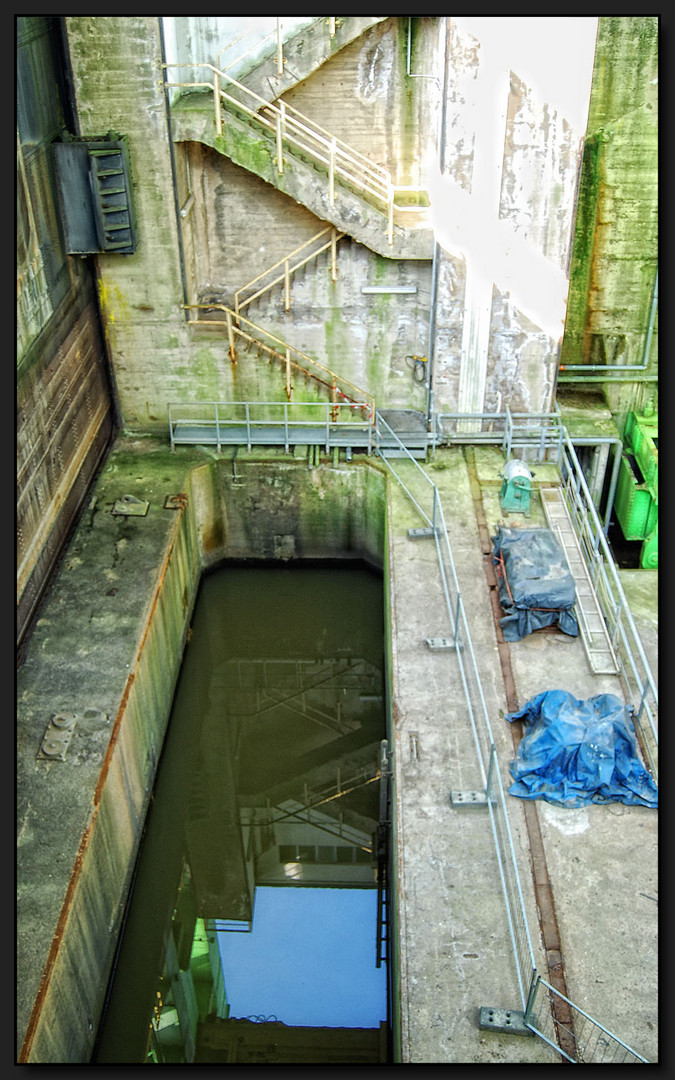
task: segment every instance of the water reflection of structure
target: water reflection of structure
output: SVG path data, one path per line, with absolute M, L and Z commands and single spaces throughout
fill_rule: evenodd
M 377 888 L 380 840 L 381 746 L 385 731 L 381 578 L 368 571 L 338 575 L 339 611 L 335 607 L 335 590 L 326 570 L 308 575 L 303 612 L 287 609 L 289 594 L 302 607 L 296 574 L 275 586 L 268 570 L 257 585 L 242 587 L 226 574 L 207 579 L 197 607 L 175 700 L 137 875 L 109 1008 L 110 1022 L 100 1043 L 99 1062 L 150 1060 L 165 1062 L 196 1062 L 207 1030 L 215 1040 L 209 1054 L 228 1053 L 229 1010 L 218 945 L 219 931 L 251 931 L 255 886 Z M 320 1029 L 303 1029 L 300 1040 L 282 1023 L 284 1053 L 314 1053 Z M 367 1031 L 363 1053 L 379 1055 L 379 1032 Z M 257 1059 L 254 1036 L 249 1061 Z

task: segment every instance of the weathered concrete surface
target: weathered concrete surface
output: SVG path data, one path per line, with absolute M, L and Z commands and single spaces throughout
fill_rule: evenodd
M 176 587 L 161 621 L 166 631 L 155 647 L 164 659 L 144 685 L 119 768 L 111 766 L 109 801 L 97 814 L 110 820 L 90 875 L 78 869 L 78 852 L 97 812 L 97 792 L 118 709 L 144 633 L 159 570 L 179 511 L 163 509 L 165 495 L 188 490 L 199 521 L 191 557 L 179 556 L 180 580 L 192 581 L 191 561 L 214 559 L 230 536 L 235 556 L 244 534 L 235 516 L 218 521 L 221 498 L 227 507 L 234 478 L 230 457 L 221 458 L 219 483 L 207 483 L 216 456 L 203 450 L 157 448 L 150 440 L 122 440 L 97 481 L 97 505 L 85 514 L 73 538 L 18 673 L 18 1046 L 22 1041 L 63 908 L 75 910 L 68 895 L 74 867 L 86 886 L 75 929 L 56 954 L 58 996 L 44 1007 L 44 1031 L 35 1044 L 36 1061 L 87 1061 L 124 900 L 124 885 L 161 745 L 161 716 L 169 706 L 173 675 L 165 660 L 178 660 L 191 600 Z M 400 1060 L 405 1063 L 554 1063 L 559 1057 L 539 1039 L 478 1030 L 479 1007 L 521 1009 L 492 832 L 486 810 L 451 806 L 450 791 L 480 789 L 483 778 L 453 653 L 431 653 L 423 639 L 449 631 L 432 540 L 410 540 L 406 531 L 422 524 L 414 506 L 392 481 L 388 517 L 390 574 L 394 765 L 396 792 L 396 955 L 399 966 Z M 656 812 L 612 804 L 564 813 L 545 804 L 538 807 L 563 944 L 570 998 L 651 1061 L 656 1058 Z M 505 787 L 513 748 L 511 727 L 501 719 L 505 694 L 467 470 L 462 450 L 439 451 L 435 462 L 422 468 L 439 487 Z M 597 691 L 597 681 L 589 678 L 579 643 L 554 634 L 510 647 L 519 703 L 554 683 L 581 695 Z M 270 451 L 240 459 L 239 512 L 267 486 L 275 497 L 285 494 L 283 469 L 274 488 L 274 462 L 311 474 L 306 465 Z M 537 968 L 545 974 L 522 803 L 508 797 L 509 815 Z M 64 762 L 37 760 L 41 740 L 52 713 L 60 710 L 81 716 Z M 484 447 L 475 453 L 488 522 L 493 527 L 498 519 L 500 453 Z M 639 599 L 639 621 L 655 635 L 655 573 L 628 581 Z M 260 530 L 261 555 L 288 555 L 287 531 L 268 525 Z M 147 517 L 114 517 L 109 510 L 124 493 L 150 501 Z M 315 471 L 319 507 L 333 471 L 326 464 Z M 366 543 L 379 543 L 376 527 L 356 515 Z M 415 469 L 409 481 L 418 498 L 429 496 Z M 333 482 L 342 488 L 342 471 L 371 468 L 363 461 L 339 468 Z M 106 945 L 92 933 L 92 926 L 105 927 Z M 69 1032 L 59 1026 L 64 1016 L 76 1017 Z M 252 488 L 246 489 L 245 470 L 250 459 Z
M 323 223 L 331 223 L 384 257 L 430 259 L 433 254 L 433 239 L 428 212 L 420 211 L 415 229 L 411 227 L 410 215 L 394 214 L 393 237 L 389 243 L 386 196 L 386 187 L 382 185 L 381 194 L 364 196 L 346 184 L 336 182 L 332 202 L 328 174 L 321 162 L 327 152 L 325 146 L 319 149 L 316 160 L 305 160 L 306 154 L 291 151 L 285 155 L 283 171 L 279 172 L 277 160 L 277 144 L 275 134 L 253 122 L 243 122 L 234 111 L 227 113 L 221 136 L 216 131 L 212 95 L 202 93 L 184 96 L 172 108 L 173 137 L 177 141 L 200 141 L 215 148 L 239 166 L 248 169 L 295 201 L 306 207 Z
M 478 1006 L 519 1008 L 513 958 L 505 924 L 505 908 L 495 869 L 495 848 L 483 810 L 449 806 L 449 790 L 482 786 L 454 654 L 429 652 L 423 638 L 449 633 L 432 540 L 409 540 L 406 529 L 423 524 L 411 503 L 395 488 L 391 494 L 390 527 L 397 804 L 402 833 L 398 836 L 401 970 L 401 1060 L 405 1062 L 552 1061 L 545 1043 L 478 1030 Z M 657 1060 L 657 811 L 615 804 L 568 811 L 538 801 L 537 810 L 554 897 L 569 998 L 651 1062 Z M 438 485 L 480 672 L 505 790 L 511 781 L 507 766 L 514 756 L 511 726 L 499 717 L 506 706 L 493 620 L 462 453 L 442 450 L 424 471 Z M 509 646 L 519 708 L 543 690 L 561 688 L 583 697 L 604 691 L 622 695 L 616 678 L 591 676 L 580 640 L 557 634 L 535 635 Z M 540 938 L 521 801 L 506 795 L 537 969 L 549 978 Z M 493 536 L 500 519 L 523 523 L 522 515 L 501 513 L 499 498 L 502 453 L 492 448 L 475 448 L 486 518 Z M 646 625 L 653 644 L 656 599 L 653 580 L 640 584 L 640 626 Z M 421 503 L 425 486 L 404 462 L 405 478 Z M 536 480 L 529 523 L 546 525 L 536 494 Z M 546 468 L 536 473 L 545 482 Z

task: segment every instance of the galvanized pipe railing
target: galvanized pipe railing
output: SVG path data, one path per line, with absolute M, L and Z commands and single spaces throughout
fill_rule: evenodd
M 434 534 L 447 609 L 480 768 L 484 779 L 519 987 L 525 1024 L 570 1062 L 646 1062 L 644 1058 L 543 980 L 537 971 L 496 750 L 453 560 L 438 491 L 423 469 L 378 412 L 376 425 L 398 441 L 398 448 L 413 466 L 418 477 L 423 479 L 432 504 L 425 509 L 383 451 L 381 458 Z M 572 446 L 565 431 L 564 440 L 575 468 L 577 489 L 585 488 L 584 494 L 591 508 L 599 546 L 607 544 Z M 558 1021 L 553 1019 L 551 995 L 557 995 L 572 1008 L 574 1030 L 557 1031 Z M 484 763 L 484 748 L 489 741 L 487 776 Z M 637 635 L 637 648 L 643 658 L 644 654 Z M 468 656 L 469 664 L 464 664 L 463 653 Z M 607 555 L 612 566 L 613 562 L 607 548 Z
M 658 692 L 655 680 L 620 580 L 619 575 L 585 478 L 569 434 L 565 433 L 559 469 L 561 480 L 561 490 L 567 510 L 580 542 L 580 546 L 606 623 L 611 642 L 620 664 L 620 674 L 628 703 L 632 705 L 634 713 L 633 721 L 654 780 L 658 780 L 658 734 L 657 730 Z
M 502 782 L 496 758 L 494 738 L 452 553 L 439 492 L 436 486 L 381 415 L 377 412 L 377 428 L 397 444 L 403 458 L 412 464 L 415 476 L 422 482 L 425 495 L 420 502 L 385 451 L 380 451 L 380 457 L 427 524 L 432 529 L 435 542 L 444 598 L 468 714 L 476 751 L 478 768 L 485 787 L 498 860 L 522 1003 L 524 1009 L 533 972 L 536 968 Z
M 345 436 L 353 436 L 356 445 L 365 446 L 369 455 L 376 444 L 376 432 L 371 419 L 360 419 L 355 415 L 353 403 L 342 402 L 336 406 L 331 402 L 207 401 L 203 402 L 172 402 L 168 404 L 169 435 L 172 450 L 179 443 L 215 442 L 217 452 L 221 451 L 223 445 L 244 444 L 250 453 L 253 445 L 269 445 L 278 442 L 264 433 L 274 430 L 283 432 L 283 446 L 287 452 L 298 440 L 307 445 L 324 445 L 327 452 L 346 445 Z M 309 433 L 313 437 L 310 441 L 305 437 Z

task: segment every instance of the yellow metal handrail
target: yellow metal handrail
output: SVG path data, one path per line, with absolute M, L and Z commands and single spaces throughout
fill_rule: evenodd
M 337 275 L 336 256 L 336 244 L 345 234 L 337 231 L 334 226 L 329 226 L 318 233 L 293 251 L 240 288 L 235 294 L 235 311 L 238 317 L 243 308 L 283 281 L 284 285 L 284 301 L 286 313 L 290 310 L 290 278 L 293 273 L 326 250 L 331 249 L 331 276 L 334 283 Z M 280 267 L 283 267 L 283 272 L 243 300 L 239 298 L 248 290 Z M 331 234 L 330 239 L 304 257 L 293 265 L 290 264 L 291 259 L 324 237 L 327 233 Z
M 224 313 L 225 319 L 189 319 L 187 324 L 205 327 L 226 326 L 228 338 L 228 351 L 232 364 L 236 363 L 236 341 L 239 336 L 268 354 L 270 360 L 277 359 L 283 364 L 285 373 L 285 390 L 289 402 L 294 388 L 291 379 L 292 372 L 297 371 L 330 390 L 332 404 L 336 406 L 346 402 L 365 411 L 369 420 L 375 423 L 375 406 L 374 397 L 359 387 L 327 368 L 310 356 L 290 346 L 280 338 L 258 326 L 250 320 L 222 304 L 183 304 L 185 310 L 200 310 L 219 311 Z M 245 323 L 253 332 L 243 329 L 240 322 Z M 268 345 L 260 336 L 273 343 Z
M 330 203 L 334 204 L 336 179 L 374 200 L 386 213 L 388 245 L 393 245 L 393 223 L 394 209 L 408 211 L 419 207 L 397 206 L 395 196 L 396 191 L 416 192 L 419 196 L 427 194 L 421 189 L 394 185 L 388 171 L 324 129 L 286 103 L 272 104 L 213 65 L 203 64 L 164 64 L 163 68 L 203 68 L 212 73 L 212 81 L 186 82 L 166 82 L 167 87 L 184 88 L 207 88 L 213 90 L 216 134 L 220 137 L 223 131 L 222 104 L 227 104 L 275 137 L 277 149 L 277 170 L 282 175 L 284 164 L 284 147 L 291 151 L 301 151 L 326 170 L 328 175 Z M 223 82 L 239 93 L 237 98 L 223 89 Z

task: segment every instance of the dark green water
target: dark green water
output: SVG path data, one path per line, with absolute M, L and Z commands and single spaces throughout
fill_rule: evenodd
M 282 889 L 316 888 L 347 898 L 355 889 L 377 891 L 377 828 L 380 812 L 380 743 L 386 737 L 382 576 L 361 562 L 330 563 L 227 564 L 203 577 L 186 649 L 106 1009 L 93 1062 L 186 1061 L 182 1048 L 188 1028 L 196 1045 L 195 1060 L 214 1060 L 199 1056 L 205 1018 L 215 1022 L 217 1043 L 228 1018 L 242 1015 L 228 999 L 228 972 L 208 961 L 220 955 L 218 928 L 232 927 L 254 935 L 256 886 L 272 897 Z M 376 923 L 374 915 L 371 930 L 373 969 L 375 964 Z M 372 1014 L 372 1003 L 364 1001 L 364 1016 Z

